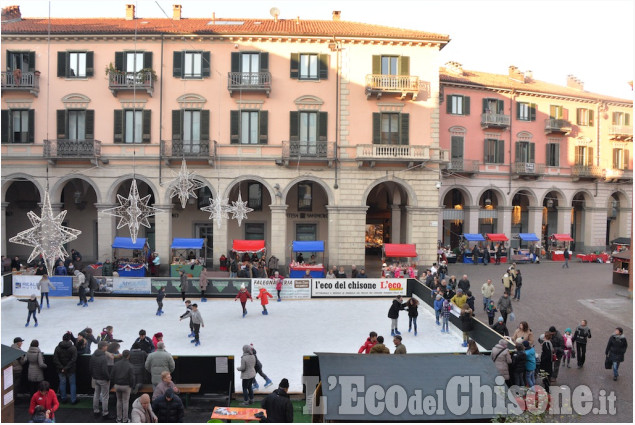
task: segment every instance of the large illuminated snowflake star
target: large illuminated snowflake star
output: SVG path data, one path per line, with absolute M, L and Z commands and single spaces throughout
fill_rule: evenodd
M 209 219 L 213 219 L 219 229 L 222 227 L 222 223 L 223 219 L 229 219 L 228 213 L 231 207 L 228 204 L 228 198 L 213 198 L 211 202 L 208 206 L 201 208 L 202 211 L 210 212 Z
M 103 211 L 103 213 L 120 218 L 117 228 L 117 230 L 127 225 L 129 227 L 132 243 L 136 242 L 138 232 L 141 224 L 147 228 L 151 227 L 147 218 L 161 212 L 161 210 L 147 205 L 151 196 L 150 193 L 141 199 L 140 197 L 135 179 L 133 179 L 129 194 L 127 198 L 117 194 L 118 201 L 120 205 Z
M 176 197 L 177 195 L 183 208 L 185 208 L 189 197 L 197 198 L 195 191 L 203 187 L 203 183 L 195 179 L 195 174 L 190 172 L 187 168 L 185 159 L 183 159 L 181 168 L 177 177 L 168 184 L 172 185 L 170 194 L 170 198 Z
M 247 213 L 254 211 L 252 208 L 247 207 L 248 201 L 243 201 L 240 192 L 239 192 L 237 201 L 232 201 L 232 206 L 228 208 L 232 215 L 232 219 L 236 219 L 238 221 L 238 225 L 241 226 L 242 220 L 247 219 Z
M 55 217 L 53 213 L 48 192 L 46 191 L 40 218 L 34 212 L 30 211 L 26 214 L 33 225 L 33 227 L 18 233 L 17 235 L 9 239 L 10 242 L 34 247 L 34 248 L 27 262 L 31 262 L 41 255 L 45 263 L 49 276 L 54 274 L 55 262 L 57 258 L 64 260 L 68 254 L 63 245 L 78 238 L 82 231 L 63 226 L 62 223 L 67 213 L 67 210 L 62 211 Z

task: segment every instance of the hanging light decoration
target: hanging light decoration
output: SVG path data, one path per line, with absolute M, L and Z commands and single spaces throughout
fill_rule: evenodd
M 242 201 L 240 190 L 239 191 L 238 197 L 237 201 L 232 201 L 232 206 L 228 209 L 232 214 L 232 219 L 236 219 L 238 222 L 239 228 L 243 220 L 247 218 L 247 213 L 254 211 L 252 208 L 247 207 L 248 201 Z
M 48 190 L 45 194 L 40 218 L 32 210 L 26 214 L 33 225 L 33 227 L 18 233 L 17 235 L 9 239 L 10 242 L 34 247 L 34 248 L 27 262 L 31 262 L 41 254 L 45 264 L 49 275 L 53 275 L 56 259 L 64 260 L 68 254 L 63 245 L 78 238 L 77 237 L 83 232 L 61 225 L 67 213 L 67 210 L 62 211 L 56 216 L 53 215 Z
M 136 244 L 136 240 L 140 225 L 150 228 L 149 217 L 161 212 L 159 209 L 149 206 L 148 203 L 151 196 L 150 193 L 141 199 L 137 187 L 136 179 L 133 178 L 129 194 L 127 198 L 117 194 L 119 205 L 109 209 L 104 210 L 103 213 L 120 218 L 117 228 L 117 230 L 127 225 L 129 228 L 132 242 Z
M 219 229 L 222 227 L 223 219 L 230 219 L 228 214 L 231 208 L 228 204 L 228 199 L 215 197 L 211 201 L 210 205 L 201 208 L 202 211 L 210 212 L 209 219 L 213 219 Z
M 178 196 L 180 202 L 183 209 L 185 209 L 187 202 L 190 197 L 197 198 L 195 191 L 203 187 L 203 183 L 195 179 L 195 174 L 190 172 L 187 168 L 185 159 L 183 158 L 181 168 L 176 178 L 169 182 L 169 185 L 172 185 L 170 194 L 170 198 Z

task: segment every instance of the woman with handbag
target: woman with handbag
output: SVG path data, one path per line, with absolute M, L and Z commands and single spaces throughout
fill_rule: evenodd
M 619 364 L 624 361 L 624 355 L 627 349 L 628 345 L 626 338 L 623 335 L 623 330 L 621 327 L 617 327 L 609 339 L 605 352 L 606 357 L 605 368 L 609 369 L 610 367 L 606 367 L 607 365 L 612 364 L 613 374 L 613 380 L 616 381 L 619 375 L 618 372 Z
M 549 388 L 552 372 L 553 374 L 553 363 L 556 359 L 556 355 L 551 341 L 552 335 L 549 331 L 544 334 L 540 335 L 539 339 L 542 349 L 540 359 L 540 363 L 539 368 L 540 372 L 546 374 L 543 378 L 543 386 L 549 394 Z

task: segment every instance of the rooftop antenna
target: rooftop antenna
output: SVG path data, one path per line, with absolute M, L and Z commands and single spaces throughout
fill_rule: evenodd
M 274 18 L 274 22 L 278 22 L 278 18 L 280 14 L 280 10 L 276 7 L 272 7 L 270 10 L 270 15 Z

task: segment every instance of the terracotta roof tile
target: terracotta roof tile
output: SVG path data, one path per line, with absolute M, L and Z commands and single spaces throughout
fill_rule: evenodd
M 277 23 L 272 19 L 216 19 L 214 25 L 211 18 L 183 19 L 179 20 L 151 18 L 138 18 L 129 21 L 121 18 L 51 18 L 51 34 L 130 34 L 136 32 L 140 34 L 156 34 L 160 33 L 179 34 L 183 33 L 194 34 L 287 36 L 325 36 L 428 40 L 449 43 L 449 36 L 434 33 L 345 21 L 307 20 L 300 19 L 298 24 L 295 19 L 279 19 Z M 2 23 L 2 34 L 47 34 L 49 22 L 48 18 L 25 18 L 18 22 Z
M 440 83 L 457 83 L 470 84 L 479 86 L 494 87 L 504 89 L 513 89 L 519 91 L 533 92 L 547 94 L 575 97 L 595 100 L 602 99 L 607 101 L 624 102 L 632 103 L 632 100 L 613 97 L 558 85 L 533 79 L 527 82 L 523 82 L 512 79 L 507 75 L 487 73 L 478 71 L 468 70 L 463 70 L 463 75 L 458 75 L 449 71 L 445 67 L 441 67 L 439 71 Z

